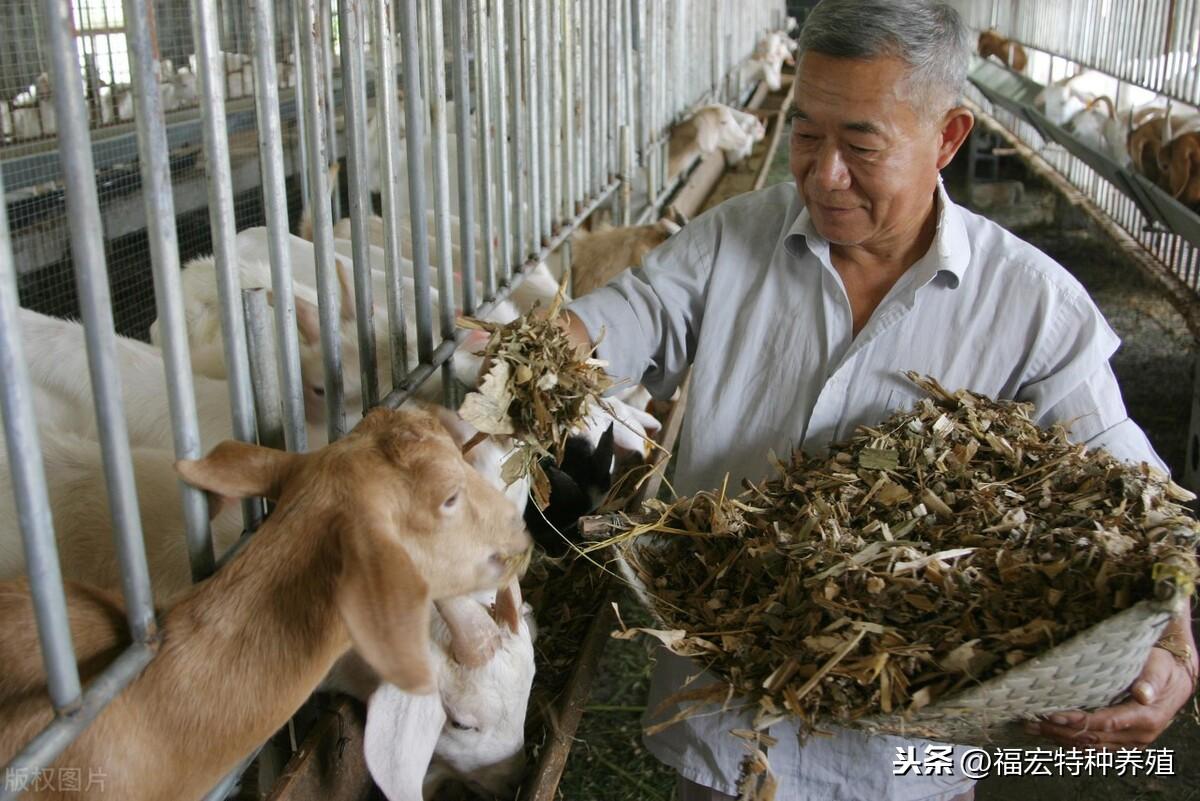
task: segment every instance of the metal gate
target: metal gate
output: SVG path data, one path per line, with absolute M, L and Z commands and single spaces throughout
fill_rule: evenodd
M 275 378 L 279 393 L 268 406 L 289 450 L 307 448 L 292 279 L 285 238 L 301 205 L 311 209 L 329 435 L 334 440 L 368 407 L 399 404 L 448 361 L 457 346 L 456 313 L 479 314 L 500 300 L 602 203 L 612 205 L 618 220 L 653 214 L 669 194 L 666 151 L 671 126 L 704 102 L 739 101 L 752 88 L 740 69 L 763 34 L 784 26 L 784 3 L 774 0 L 380 0 L 154 3 L 147 0 L 19 0 L 6 6 L 8 36 L 20 36 L 25 51 L 0 46 L 0 188 L 7 206 L 0 218 L 0 398 L 27 562 L 55 720 L 8 765 L 2 798 L 16 797 L 151 660 L 155 621 L 116 357 L 113 303 L 130 305 L 122 331 L 140 334 L 145 319 L 159 319 L 176 459 L 201 457 L 180 279 L 180 263 L 196 251 L 215 254 L 233 439 L 265 441 L 270 414 L 256 418 L 254 404 Z M 24 290 L 47 262 L 61 270 L 45 292 L 82 320 L 132 645 L 83 691 L 66 622 L 66 605 L 17 313 L 19 276 Z M 344 205 L 351 221 L 359 352 L 362 357 L 362 408 L 345 409 L 332 229 Z M 242 300 L 234 233 L 254 221 L 268 226 L 274 306 Z M 189 555 L 195 580 L 217 567 L 203 493 L 189 489 L 183 496 Z M 373 298 L 366 227 L 377 203 L 384 229 L 387 298 Z M 251 358 L 251 342 L 273 330 L 277 365 Z M 386 304 L 392 326 L 387 341 L 378 343 L 370 321 L 376 304 Z M 412 298 L 401 280 L 401 238 L 412 246 Z M 344 158 L 345 194 L 330 191 L 328 166 Z M 462 245 L 460 296 L 451 262 L 454 225 Z M 408 364 L 405 315 L 415 317 L 416 361 Z M 247 530 L 262 520 L 262 505 L 245 505 Z M 120 295 L 125 272 L 138 275 L 140 290 Z M 380 386 L 380 359 L 391 365 L 392 386 Z M 120 271 L 123 246 L 135 255 Z

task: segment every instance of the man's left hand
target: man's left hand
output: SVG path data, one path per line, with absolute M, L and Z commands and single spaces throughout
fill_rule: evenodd
M 1029 722 L 1026 726 L 1027 733 L 1043 735 L 1067 747 L 1100 748 L 1132 748 L 1148 746 L 1169 726 L 1175 715 L 1192 697 L 1196 672 L 1194 649 L 1185 663 L 1161 647 L 1153 647 L 1141 673 L 1130 689 L 1131 698 L 1125 702 L 1090 713 L 1079 711 L 1065 711 L 1049 715 L 1046 720 Z

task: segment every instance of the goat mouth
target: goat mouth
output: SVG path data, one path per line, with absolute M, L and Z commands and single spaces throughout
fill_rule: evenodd
M 489 564 L 505 582 L 524 574 L 532 558 L 532 544 L 517 552 L 504 553 L 498 552 L 492 554 L 489 560 Z

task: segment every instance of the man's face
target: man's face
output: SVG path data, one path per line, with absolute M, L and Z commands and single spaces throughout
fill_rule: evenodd
M 889 57 L 866 60 L 843 59 L 812 52 L 804 54 L 797 67 L 790 165 L 799 191 L 819 233 L 833 244 L 886 249 L 893 242 L 901 248 L 926 219 L 940 168 L 950 159 L 957 144 L 947 154 L 941 116 L 918 113 L 910 103 L 905 82 L 907 66 L 901 59 Z

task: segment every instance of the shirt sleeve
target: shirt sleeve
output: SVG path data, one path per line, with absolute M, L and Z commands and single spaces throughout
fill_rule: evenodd
M 1168 473 L 1167 468 L 1139 426 L 1129 418 L 1109 360 L 1121 342 L 1088 297 L 1063 298 L 1056 308 L 1052 323 L 1044 334 L 1027 378 L 1018 394 L 1018 399 L 1034 403 L 1038 425 L 1064 424 L 1072 441 L 1104 448 L 1120 460 L 1133 463 L 1144 462 Z
M 598 342 L 597 356 L 607 361 L 609 375 L 643 385 L 658 399 L 669 397 L 679 385 L 693 359 L 715 255 L 714 217 L 701 217 L 686 226 L 647 256 L 641 269 L 628 270 L 607 285 L 570 304 L 568 308 L 583 324 L 593 342 Z

